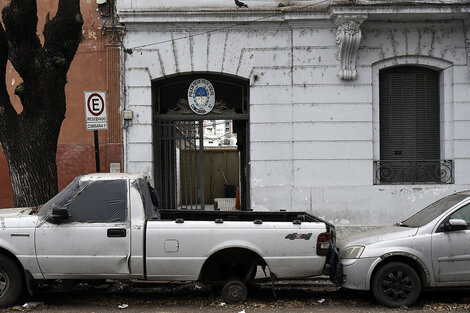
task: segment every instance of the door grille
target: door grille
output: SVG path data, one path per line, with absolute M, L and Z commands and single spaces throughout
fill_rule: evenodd
M 155 152 L 158 161 L 157 163 L 159 175 L 158 189 L 161 190 L 161 201 L 162 209 L 204 209 L 204 186 L 201 182 L 204 178 L 204 172 L 201 168 L 201 157 L 203 149 L 203 142 L 199 136 L 202 123 L 198 121 L 158 121 L 156 129 L 156 143 L 159 145 Z

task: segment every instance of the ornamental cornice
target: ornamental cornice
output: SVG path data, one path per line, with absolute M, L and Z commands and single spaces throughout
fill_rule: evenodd
M 418 3 L 411 1 L 364 1 L 349 2 L 344 1 L 333 1 L 316 5 L 299 5 L 302 1 L 296 2 L 296 5 L 287 5 L 281 8 L 277 5 L 256 7 L 251 6 L 247 9 L 238 9 L 226 6 L 214 7 L 208 7 L 193 5 L 193 7 L 185 7 L 169 9 L 158 5 L 151 1 L 146 2 L 140 6 L 134 6 L 122 4 L 118 6 L 117 11 L 119 22 L 124 24 L 135 23 L 194 23 L 217 22 L 228 23 L 251 22 L 302 21 L 322 20 L 336 14 L 367 14 L 370 19 L 378 20 L 382 19 L 391 20 L 440 20 L 459 19 L 470 13 L 470 7 L 467 0 L 450 1 L 444 2 L 440 0 L 429 2 Z
M 292 20 L 324 20 L 329 18 L 325 12 L 307 12 L 277 8 L 269 10 L 228 10 L 224 9 L 204 10 L 185 10 L 163 11 L 152 10 L 150 11 L 130 11 L 122 10 L 118 12 L 119 18 L 119 22 L 124 24 L 135 23 L 226 23 L 257 23 L 282 22 Z
M 367 14 L 332 14 L 331 17 L 336 28 L 336 44 L 338 45 L 337 60 L 340 61 L 338 74 L 341 79 L 348 80 L 354 80 L 357 76 L 356 64 L 357 60 L 357 55 L 359 48 L 362 34 L 361 33 L 361 24 L 368 18 Z

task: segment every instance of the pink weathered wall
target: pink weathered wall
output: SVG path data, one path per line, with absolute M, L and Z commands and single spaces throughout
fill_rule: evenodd
M 58 172 L 60 189 L 66 186 L 75 176 L 95 171 L 94 142 L 93 131 L 87 131 L 85 127 L 84 91 L 107 91 L 107 107 L 109 126 L 108 131 L 99 131 L 100 145 L 101 168 L 102 172 L 109 171 L 109 163 L 122 163 L 119 108 L 119 56 L 118 49 L 106 44 L 106 39 L 102 34 L 102 30 L 105 20 L 99 17 L 96 1 L 92 0 L 81 0 L 81 11 L 84 19 L 83 32 L 84 38 L 77 52 L 68 74 L 68 83 L 66 87 L 67 107 L 66 118 L 63 123 L 59 140 L 57 155 Z M 0 148 L 0 208 L 11 207 L 13 202 L 7 163 Z M 38 34 L 42 39 L 42 30 L 48 11 L 53 18 L 57 9 L 58 0 L 38 0 Z M 16 86 L 22 81 L 12 66 L 8 63 L 6 82 L 11 99 L 17 111 L 21 113 L 21 105 L 19 99 L 13 93 Z M 0 0 L 0 7 L 2 8 L 10 1 Z

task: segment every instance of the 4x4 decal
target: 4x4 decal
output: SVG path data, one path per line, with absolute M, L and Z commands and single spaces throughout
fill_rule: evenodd
M 302 239 L 306 240 L 310 240 L 312 233 L 303 234 L 293 233 L 285 236 L 285 239 L 291 240 Z

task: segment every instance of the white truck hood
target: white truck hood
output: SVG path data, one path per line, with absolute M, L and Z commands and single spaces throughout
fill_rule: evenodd
M 38 218 L 37 214 L 33 213 L 33 208 L 12 208 L 8 209 L 0 209 L 0 228 L 30 228 L 35 226 L 37 222 Z
M 367 245 L 383 241 L 394 240 L 402 238 L 409 237 L 416 235 L 418 228 L 414 228 L 394 226 L 388 227 L 383 227 L 359 233 L 347 238 L 343 240 L 341 244 L 341 248 L 354 245 Z

